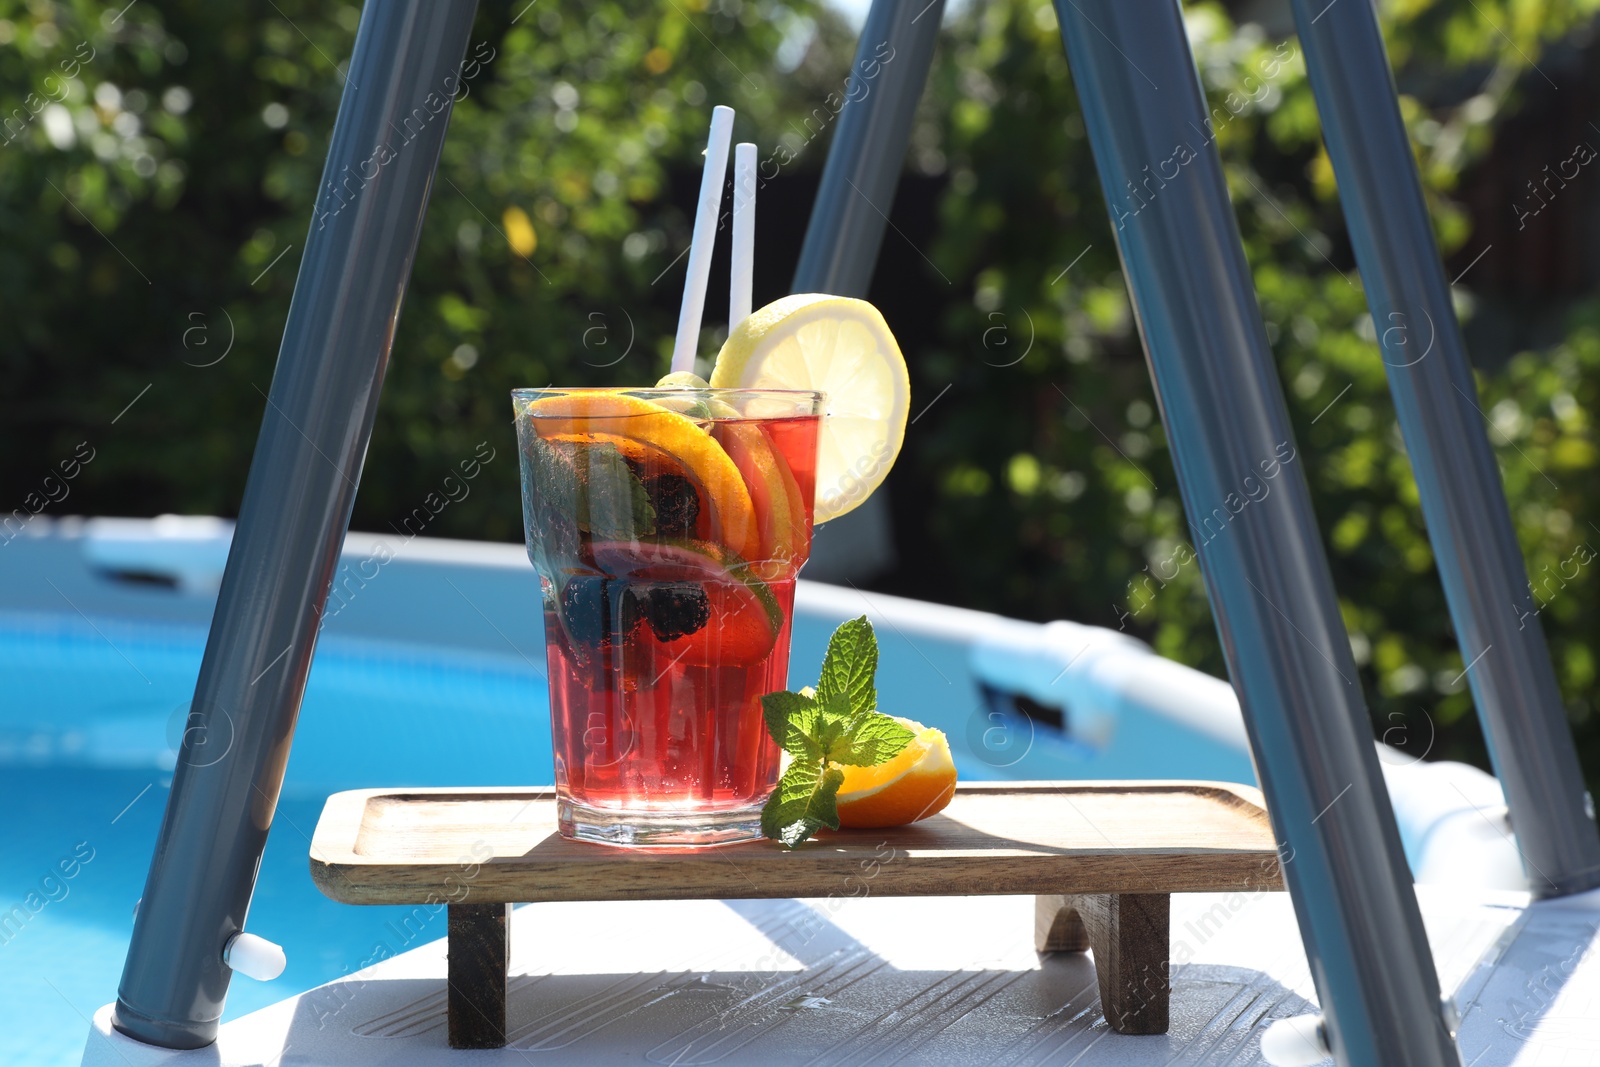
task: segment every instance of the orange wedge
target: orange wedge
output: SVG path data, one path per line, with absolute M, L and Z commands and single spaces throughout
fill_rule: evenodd
M 644 399 L 620 393 L 595 392 L 566 394 L 534 401 L 526 409 L 540 435 L 547 438 L 559 435 L 603 435 L 634 440 L 670 455 L 702 489 L 715 517 L 714 537 L 745 559 L 758 558 L 762 544 L 752 499 L 739 470 L 717 442 L 692 419 Z
M 841 766 L 845 776 L 836 798 L 841 828 L 874 828 L 904 825 L 927 818 L 944 809 L 953 797 L 957 777 L 946 737 L 941 730 L 925 727 L 909 719 L 895 718 L 917 734 L 901 753 L 885 763 L 869 767 Z
M 666 452 L 646 442 L 612 433 L 594 431 L 586 433 L 541 433 L 543 440 L 574 446 L 602 443 L 615 446 L 624 459 L 651 473 L 669 471 L 682 473 L 682 466 Z

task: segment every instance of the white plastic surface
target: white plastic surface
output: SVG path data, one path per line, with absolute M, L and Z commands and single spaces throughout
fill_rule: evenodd
M 1137 711 L 1155 714 L 1245 752 L 1249 747 L 1236 694 L 1228 683 L 1155 654 L 1148 646 L 1120 632 L 1060 620 L 1043 626 L 997 619 L 975 630 L 970 658 L 973 674 L 995 688 L 1024 695 L 1043 704 L 1069 707 L 1074 729 L 1092 743 L 1096 734 L 1110 736 L 1118 717 Z M 1409 862 L 1417 882 L 1486 890 L 1523 890 L 1527 883 L 1506 816 L 1504 795 L 1496 779 L 1471 765 L 1446 761 L 1423 762 L 1433 739 L 1407 736 L 1409 752 L 1379 744 L 1379 760 Z
M 1380 746 L 1380 762 L 1405 849 L 1417 882 L 1492 890 L 1525 890 L 1526 876 L 1508 819 L 1502 788 L 1494 777 L 1470 765 L 1450 761 L 1422 762 Z
M 224 962 L 235 972 L 258 981 L 270 981 L 280 976 L 286 967 L 286 954 L 282 947 L 259 936 L 246 932 L 239 932 L 230 939 L 223 953 Z
M 1501 938 L 1494 951 L 1454 994 L 1462 1016 L 1458 1036 L 1464 1062 L 1474 1067 L 1580 1067 L 1600 1063 L 1600 891 L 1530 904 L 1520 923 Z
M 211 516 L 168 515 L 148 519 L 92 518 L 84 525 L 82 550 L 90 565 L 105 571 L 165 577 L 174 581 L 181 589 L 191 592 L 215 592 L 219 586 L 231 543 L 233 522 Z
M 1261 1065 L 1260 1036 L 1273 1022 L 1318 1010 L 1290 903 L 1283 893 L 1173 896 L 1171 1029 L 1166 1035 L 1127 1037 L 1109 1031 L 1099 1005 L 1092 958 L 1086 954 L 1037 955 L 1032 949 L 1033 901 L 1025 897 L 879 898 L 865 874 L 828 899 L 538 904 L 518 908 L 512 917 L 507 1049 L 452 1052 L 445 1038 L 445 945 L 437 941 L 224 1025 L 213 1048 L 152 1058 L 149 1049 L 111 1032 L 103 1012 L 96 1020 L 83 1061 L 91 1067 L 146 1067 L 179 1063 L 223 1067 L 424 1067 L 597 1064 L 855 1067 L 888 1062 L 917 1067 L 1169 1067 L 1186 1064 L 1239 1067 Z M 1518 909 L 1429 892 L 1419 893 L 1442 984 L 1455 990 L 1518 916 Z M 1507 1067 L 1513 1057 L 1473 1059 L 1479 1049 L 1464 1042 L 1464 1061 L 1479 1067 Z M 426 930 L 443 932 L 442 908 Z
M 1120 631 L 1061 620 L 1043 626 L 998 619 L 974 636 L 971 657 L 972 672 L 996 688 L 1025 695 L 1045 705 L 1068 706 L 1075 722 L 1091 717 L 1115 717 L 1133 708 L 1151 712 L 1244 752 L 1248 744 L 1237 699 L 1229 683 L 1156 655 L 1146 644 Z
M 1275 1021 L 1263 1032 L 1260 1045 L 1262 1058 L 1275 1067 L 1312 1067 L 1328 1057 L 1330 1053 L 1322 1034 L 1322 1018 L 1319 1013 Z

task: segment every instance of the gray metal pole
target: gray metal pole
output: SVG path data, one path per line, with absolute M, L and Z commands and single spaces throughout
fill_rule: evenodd
M 792 292 L 821 292 L 864 298 L 870 284 L 907 149 L 917 105 L 925 87 L 944 7 L 944 0 L 874 0 L 859 39 L 849 83 L 791 287 Z
M 926 84 L 944 8 L 944 0 L 874 0 L 860 36 L 848 84 L 790 292 L 822 292 L 861 298 L 867 295 L 893 203 L 918 104 Z M 808 575 L 824 581 L 841 582 L 864 579 L 893 564 L 894 550 L 887 493 L 871 496 L 861 507 L 823 527 L 813 546 Z
M 361 22 L 239 518 L 196 688 L 190 719 L 129 949 L 114 1015 L 115 1027 L 138 1040 L 170 1048 L 199 1048 L 214 1041 L 231 973 L 221 958 L 226 941 L 243 927 L 281 784 L 323 609 L 349 520 L 397 319 L 411 267 L 475 12 L 476 0 L 367 0 Z
M 1280 846 L 1284 870 L 1335 1055 L 1341 1064 L 1457 1067 L 1460 1061 L 1441 1011 L 1439 984 L 1375 753 L 1371 726 L 1329 574 L 1215 146 L 1206 134 L 1206 109 L 1177 1 L 1131 4 L 1116 0 L 1057 0 L 1058 16 L 1149 363 L 1202 572 Z
M 1467 673 L 1498 777 L 1504 788 L 1530 887 L 1540 896 L 1564 895 L 1600 886 L 1600 834 L 1587 810 L 1588 797 L 1492 450 L 1428 215 L 1375 13 L 1369 3 L 1335 4 L 1294 0 L 1293 7 L 1345 213 L 1422 506 Z

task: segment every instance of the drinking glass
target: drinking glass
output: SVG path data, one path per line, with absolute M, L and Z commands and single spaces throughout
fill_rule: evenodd
M 527 549 L 540 578 L 546 639 L 554 766 L 561 834 L 616 846 L 707 845 L 758 838 L 760 811 L 779 773 L 779 750 L 766 731 L 759 697 L 786 687 L 795 580 L 810 551 L 822 394 L 808 391 L 710 389 L 517 389 L 512 395 L 518 433 Z

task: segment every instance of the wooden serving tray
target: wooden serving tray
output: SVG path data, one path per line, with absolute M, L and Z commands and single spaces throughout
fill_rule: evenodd
M 310 863 L 313 880 L 328 897 L 348 904 L 449 904 L 449 1033 L 454 1047 L 498 1047 L 504 1044 L 508 920 L 510 903 L 657 899 L 823 897 L 861 891 L 887 896 L 1031 894 L 1038 898 L 1036 938 L 1039 951 L 1094 951 L 1104 1013 L 1113 1028 L 1126 1033 L 1165 1033 L 1168 1017 L 1168 894 L 1282 889 L 1274 839 L 1259 792 L 1251 787 L 1213 781 L 964 783 L 943 813 L 907 827 L 825 833 L 792 853 L 766 841 L 708 848 L 635 850 L 571 841 L 558 834 L 553 789 L 367 789 L 331 795 L 315 830 Z

